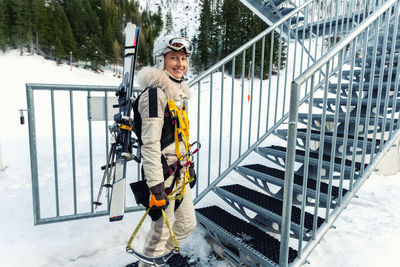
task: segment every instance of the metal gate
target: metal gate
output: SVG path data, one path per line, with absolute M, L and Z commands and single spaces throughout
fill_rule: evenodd
M 56 85 L 52 84 L 26 84 L 29 131 L 34 225 L 100 216 L 108 214 L 108 192 L 103 193 L 103 204 L 95 212 L 92 202 L 95 198 L 98 191 L 103 173 L 100 166 L 106 163 L 109 145 L 109 134 L 108 125 L 113 121 L 112 116 L 119 111 L 111 106 L 117 102 L 114 92 L 118 88 L 110 86 Z M 132 194 L 128 194 L 126 212 L 141 210 L 142 208 L 136 205 Z M 138 166 L 129 166 L 127 174 L 130 180 L 138 180 L 140 174 Z

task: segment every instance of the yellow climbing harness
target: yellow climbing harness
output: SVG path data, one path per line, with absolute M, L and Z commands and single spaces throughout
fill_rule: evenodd
M 186 160 L 189 161 L 190 159 L 190 152 L 191 146 L 189 143 L 189 120 L 186 111 L 186 105 L 183 105 L 182 109 L 177 108 L 175 103 L 172 99 L 168 99 L 168 106 L 171 113 L 172 118 L 175 119 L 174 133 L 175 143 L 176 157 L 177 155 L 178 160 L 183 160 L 186 156 Z M 179 141 L 179 136 L 180 136 L 185 146 L 186 150 L 186 154 L 182 156 L 180 152 Z M 187 163 L 185 167 L 186 168 L 184 176 L 184 184 L 189 178 L 190 180 L 189 166 Z M 179 195 L 181 200 L 185 191 L 185 186 Z

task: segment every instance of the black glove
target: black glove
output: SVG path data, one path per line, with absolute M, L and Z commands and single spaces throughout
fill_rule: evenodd
M 151 195 L 150 193 L 149 207 L 152 209 L 166 209 L 168 206 L 168 199 L 166 194 L 165 193 L 164 188 L 164 184 L 163 182 L 161 183 L 156 185 L 150 188 Z
M 190 184 L 190 188 L 193 188 L 194 187 L 196 183 L 197 177 L 194 166 L 194 165 L 193 161 L 191 164 L 190 162 L 189 169 L 189 173 L 191 178 L 193 178 L 193 180 L 188 184 Z

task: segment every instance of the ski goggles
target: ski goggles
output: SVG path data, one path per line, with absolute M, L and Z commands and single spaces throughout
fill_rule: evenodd
M 193 47 L 192 42 L 182 37 L 174 37 L 170 39 L 169 40 L 167 45 L 169 46 L 167 47 L 175 51 L 179 51 L 184 50 L 185 53 L 187 54 L 191 54 L 193 51 Z

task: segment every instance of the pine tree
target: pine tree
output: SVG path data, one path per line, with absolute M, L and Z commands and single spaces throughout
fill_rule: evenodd
M 54 47 L 54 43 L 52 39 L 53 31 L 53 23 L 51 15 L 51 11 L 48 2 L 45 2 L 45 0 L 33 0 L 32 5 L 34 17 L 35 18 L 34 23 L 34 29 L 36 40 L 36 49 L 41 53 L 47 54 L 51 52 L 52 47 Z
M 211 5 L 210 0 L 202 0 L 201 5 L 200 24 L 199 33 L 197 39 L 197 51 L 193 61 L 196 70 L 202 70 L 210 66 L 209 61 L 211 58 L 211 38 L 212 22 Z
M 143 11 L 142 15 L 142 19 L 140 43 L 139 45 L 142 49 L 139 49 L 138 60 L 142 65 L 148 65 L 153 63 L 152 51 L 154 46 L 154 42 L 162 28 L 161 12 L 159 9 L 159 13 L 153 14 L 147 11 Z
M 73 52 L 75 56 L 73 56 L 79 60 L 86 60 L 86 49 L 82 47 L 85 43 L 88 35 L 88 31 L 86 25 L 86 20 L 85 11 L 81 0 L 70 0 L 65 2 L 65 12 L 67 17 L 76 42 L 76 46 Z
M 114 40 L 113 47 L 113 58 L 114 56 L 113 63 L 116 64 L 117 64 L 121 62 L 121 48 L 117 40 Z
M 192 60 L 196 70 L 202 70 L 211 66 L 240 47 L 246 42 L 253 38 L 269 26 L 237 0 L 214 0 L 212 8 L 211 0 L 203 0 L 200 18 L 200 23 L 199 32 L 194 41 L 195 47 L 197 52 Z M 279 35 L 275 32 L 274 37 L 273 66 L 276 68 L 278 59 L 281 55 L 281 62 L 283 67 L 286 58 L 284 48 L 286 44 L 282 44 L 283 48 L 280 55 L 278 50 Z M 267 36 L 264 48 L 264 71 L 263 78 L 269 73 L 270 41 L 270 37 Z M 256 45 L 256 55 L 253 63 L 255 64 L 255 74 L 260 76 L 261 66 L 261 54 L 262 45 L 259 41 Z M 252 57 L 252 48 L 245 50 L 246 58 L 245 65 L 246 73 L 249 68 Z M 236 65 L 235 74 L 241 73 L 242 69 L 242 60 L 236 60 Z M 226 71 L 231 71 L 229 64 L 226 67 Z
M 86 39 L 84 43 L 84 54 L 86 57 L 86 61 L 90 61 L 92 65 L 90 65 L 93 70 L 98 71 L 100 66 L 105 65 L 105 58 L 103 50 L 102 51 L 101 46 L 102 48 L 100 34 L 101 36 L 101 30 L 98 17 L 96 13 L 98 3 L 94 1 L 86 0 L 84 2 L 84 6 L 87 24 L 87 34 Z M 92 2 L 94 3 L 92 7 Z
M 169 9 L 166 16 L 166 27 L 165 27 L 167 34 L 172 33 L 173 31 L 173 25 L 171 12 Z
M 218 60 L 222 58 L 222 49 L 221 45 L 223 42 L 223 37 L 225 33 L 225 30 L 223 17 L 222 10 L 222 4 L 221 0 L 216 0 L 213 9 L 212 14 L 213 20 L 212 18 L 211 41 L 211 58 L 213 59 L 212 64 L 216 63 Z
M 5 52 L 7 47 L 7 43 L 6 28 L 7 26 L 5 18 L 6 18 L 6 13 L 4 0 L 0 0 L 0 49 L 4 52 Z
M 2 35 L 4 39 L 2 42 L 6 46 L 10 46 L 14 48 L 18 48 L 22 49 L 23 45 L 26 44 L 29 37 L 29 33 L 30 29 L 25 17 L 23 16 L 28 12 L 27 2 L 20 0 L 3 0 L 1 4 L 2 6 L 2 18 L 0 19 L 2 22 Z

